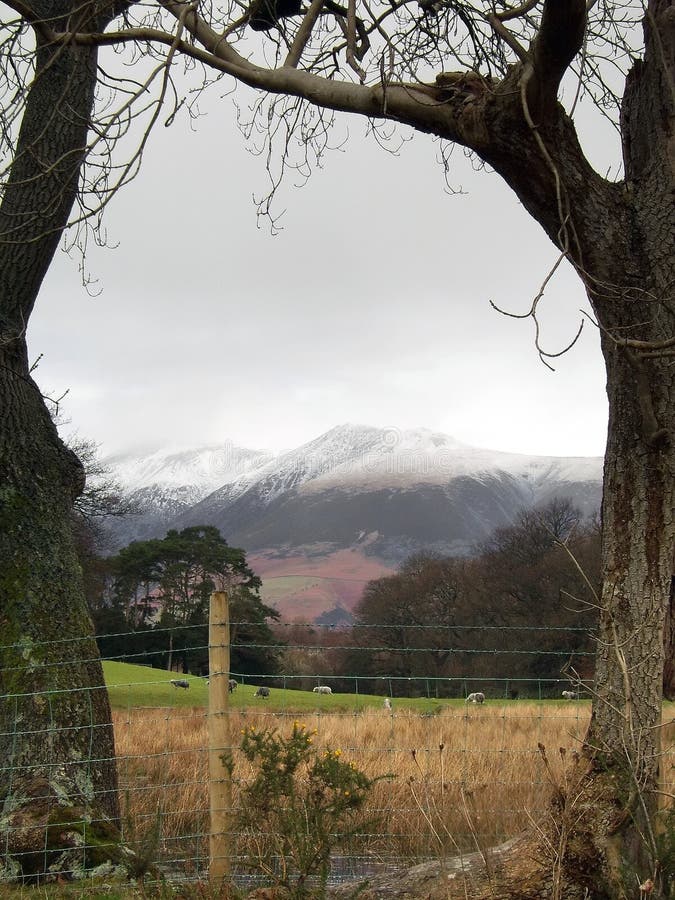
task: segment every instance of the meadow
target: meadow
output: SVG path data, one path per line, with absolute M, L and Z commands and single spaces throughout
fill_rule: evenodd
M 552 793 L 574 776 L 574 766 L 591 711 L 589 701 L 552 701 L 488 700 L 482 707 L 457 700 L 395 700 L 391 712 L 383 708 L 381 697 L 343 694 L 323 696 L 308 692 L 273 688 L 269 699 L 254 698 L 255 687 L 241 684 L 230 697 L 229 715 L 234 764 L 233 806 L 237 806 L 238 788 L 252 777 L 252 769 L 238 749 L 243 729 L 252 726 L 288 734 L 296 721 L 311 731 L 318 749 L 338 750 L 371 778 L 389 775 L 371 788 L 366 832 L 351 839 L 346 854 L 359 865 L 377 869 L 486 848 L 498 844 L 549 813 L 547 804 Z M 143 848 L 155 842 L 155 854 L 171 868 L 197 874 L 205 872 L 208 854 L 207 685 L 203 679 L 190 678 L 190 690 L 174 689 L 167 673 L 136 667 L 105 664 L 113 706 L 121 792 L 129 838 Z M 663 769 L 671 774 L 675 736 L 672 703 L 664 711 L 664 745 L 670 761 Z M 258 852 L 234 833 L 233 852 L 240 859 Z
M 355 855 L 381 861 L 426 859 L 440 853 L 452 853 L 501 842 L 543 813 L 551 788 L 551 778 L 537 745 L 546 747 L 554 771 L 562 777 L 560 746 L 571 752 L 577 748 L 588 719 L 588 706 L 543 710 L 537 705 L 525 703 L 507 708 L 502 705 L 464 708 L 452 704 L 434 716 L 407 710 L 388 712 L 372 707 L 351 714 L 317 710 L 301 717 L 319 747 L 339 751 L 372 778 L 393 774 L 373 787 L 369 809 L 376 821 L 352 851 Z M 120 785 L 128 817 L 138 837 L 148 836 L 161 818 L 162 857 L 183 859 L 198 869 L 204 865 L 207 848 L 201 836 L 208 834 L 208 774 L 206 717 L 204 710 L 135 710 L 114 712 L 117 752 L 120 759 Z M 272 728 L 288 734 L 299 713 L 272 708 L 233 708 L 229 714 L 235 745 L 244 727 Z M 235 751 L 235 807 L 237 803 L 237 783 L 252 776 L 247 762 Z
M 206 678 L 190 675 L 179 675 L 157 668 L 107 661 L 103 665 L 106 684 L 113 709 L 132 709 L 140 707 L 187 708 L 208 707 L 208 686 Z M 240 683 L 235 692 L 230 695 L 229 702 L 233 709 L 268 706 L 279 712 L 299 713 L 316 711 L 344 713 L 364 711 L 369 708 L 382 706 L 383 697 L 355 692 L 316 696 L 313 692 L 295 689 L 298 678 L 288 678 L 286 687 L 272 687 L 270 700 L 262 701 L 254 696 L 257 689 L 255 685 Z M 448 703 L 464 706 L 461 700 L 450 701 L 429 697 L 398 698 L 394 701 L 398 710 L 408 709 L 421 714 L 436 714 Z M 173 687 L 170 679 L 182 678 L 190 684 L 187 690 Z M 301 680 L 305 682 L 309 680 L 305 675 Z M 273 684 L 280 679 L 275 678 Z
M 231 696 L 228 715 L 233 751 L 233 805 L 236 810 L 241 790 L 255 775 L 240 748 L 243 731 L 252 726 L 288 735 L 296 722 L 305 726 L 319 752 L 340 750 L 340 758 L 351 761 L 372 778 L 384 777 L 373 786 L 366 811 L 366 827 L 333 854 L 332 880 L 357 879 L 379 871 L 396 870 L 422 861 L 487 850 L 552 815 L 550 801 L 553 793 L 575 797 L 575 781 L 584 767 L 578 756 L 590 713 L 590 701 L 488 699 L 482 707 L 455 700 L 395 699 L 391 712 L 383 707 L 382 697 L 359 694 L 319 695 L 306 691 L 273 687 L 269 700 L 254 697 L 255 687 L 241 683 Z M 173 687 L 170 672 L 106 661 L 104 669 L 113 711 L 125 840 L 137 850 L 140 880 L 132 881 L 105 878 L 86 883 L 5 886 L 3 895 L 12 900 L 34 900 L 37 891 L 46 900 L 209 900 L 224 896 L 208 886 L 209 818 L 207 730 L 208 687 L 205 679 L 187 675 L 188 690 Z M 268 864 L 275 841 L 238 833 L 233 826 L 231 846 L 238 880 L 228 897 L 244 897 L 254 885 L 257 859 Z M 664 778 L 664 803 L 671 803 L 675 788 L 675 703 L 665 703 L 663 716 Z

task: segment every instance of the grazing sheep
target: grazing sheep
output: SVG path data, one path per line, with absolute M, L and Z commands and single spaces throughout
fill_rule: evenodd
M 576 693 L 573 691 L 567 690 L 563 690 L 562 693 L 562 697 L 567 700 L 574 700 L 576 697 Z
M 270 688 L 265 686 L 259 686 L 255 693 L 254 697 L 268 698 L 270 695 Z
M 385 709 L 387 710 L 391 710 L 392 709 L 392 705 L 391 701 L 389 697 L 385 697 L 384 700 L 383 704 Z
M 313 692 L 320 694 L 332 694 L 332 690 L 330 686 L 321 685 L 313 688 Z
M 189 689 L 190 686 L 188 681 L 183 679 L 173 679 L 169 681 L 174 687 L 178 688 Z
M 229 679 L 228 684 L 228 693 L 232 693 L 236 690 L 238 683 L 237 681 L 233 679 Z
M 481 704 L 485 702 L 485 697 L 484 693 L 480 692 L 473 692 L 468 695 L 465 701 L 466 702 Z

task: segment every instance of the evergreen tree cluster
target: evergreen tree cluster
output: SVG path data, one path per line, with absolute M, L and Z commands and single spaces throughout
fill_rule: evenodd
M 248 565 L 244 551 L 229 545 L 214 526 L 193 526 L 180 531 L 170 530 L 164 538 L 133 542 L 108 560 L 97 562 L 105 574 L 96 581 L 97 589 L 88 599 L 102 657 L 204 675 L 208 675 L 208 623 L 210 594 L 216 590 L 226 590 L 230 597 L 231 638 L 231 670 L 243 674 L 275 673 L 278 665 L 278 646 L 268 623 L 280 617 L 276 610 L 264 604 L 259 595 L 261 582 Z

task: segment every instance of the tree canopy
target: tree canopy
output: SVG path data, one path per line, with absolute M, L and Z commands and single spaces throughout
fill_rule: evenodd
M 376 693 L 385 688 L 404 695 L 410 691 L 455 696 L 481 689 L 488 696 L 509 696 L 514 689 L 522 696 L 559 696 L 561 688 L 578 678 L 590 685 L 593 676 L 592 643 L 597 625 L 597 592 L 599 585 L 599 532 L 593 523 L 583 523 L 570 501 L 555 500 L 536 510 L 522 510 L 513 525 L 499 529 L 472 557 L 457 559 L 418 553 L 401 565 L 395 574 L 369 582 L 355 611 L 354 643 L 364 647 L 345 660 L 344 670 L 376 678 L 370 685 Z
M 231 547 L 214 526 L 191 526 L 180 531 L 170 530 L 164 538 L 133 542 L 108 561 L 109 583 L 101 597 L 89 598 L 102 655 L 208 675 L 208 627 L 210 594 L 216 590 L 227 590 L 230 596 L 231 638 L 231 671 L 242 674 L 274 673 L 277 668 L 277 642 L 269 626 L 280 617 L 277 611 L 263 603 L 259 596 L 260 580 L 249 567 L 243 550 Z

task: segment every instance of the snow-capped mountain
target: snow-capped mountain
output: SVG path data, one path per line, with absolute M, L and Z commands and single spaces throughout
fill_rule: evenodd
M 269 451 L 240 448 L 228 441 L 223 444 L 197 448 L 162 448 L 146 455 L 128 454 L 109 457 L 105 460 L 106 466 L 115 471 L 120 482 L 130 491 L 157 485 L 167 490 L 189 487 L 197 494 L 203 496 L 220 486 L 226 481 L 231 481 L 263 465 L 274 456 Z
M 162 535 L 176 516 L 188 510 L 205 497 L 224 485 L 245 479 L 274 457 L 269 451 L 240 448 L 228 441 L 223 444 L 198 448 L 164 448 L 145 454 L 122 454 L 104 459 L 103 464 L 115 477 L 138 512 L 123 521 L 111 523 L 114 543 L 119 546 L 133 539 L 142 539 Z
M 461 443 L 447 435 L 421 428 L 412 430 L 384 429 L 347 424 L 335 428 L 306 444 L 277 458 L 268 465 L 264 479 L 269 501 L 292 487 L 304 490 L 322 491 L 330 488 L 358 490 L 386 487 L 399 488 L 421 484 L 447 484 L 458 477 L 489 478 L 499 471 L 532 483 L 534 496 L 552 480 L 577 483 L 599 480 L 602 460 L 594 457 L 567 458 L 530 456 L 476 448 Z
M 227 445 L 183 451 L 164 451 L 143 457 L 124 457 L 106 461 L 143 512 L 125 521 L 115 537 L 118 545 L 134 538 L 163 534 L 167 528 L 199 524 L 215 524 L 231 543 L 265 556 L 326 553 L 352 548 L 390 564 L 423 547 L 447 553 L 465 553 L 499 526 L 509 523 L 521 508 L 542 504 L 554 496 L 567 496 L 588 515 L 599 507 L 603 459 L 529 456 L 468 447 L 449 436 L 425 429 L 403 431 L 348 424 L 337 427 L 301 446 L 274 457 L 271 453 Z

